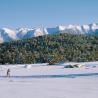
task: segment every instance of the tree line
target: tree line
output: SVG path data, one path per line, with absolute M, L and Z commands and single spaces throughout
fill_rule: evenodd
M 15 41 L 3 43 L 4 44 L 0 44 L 0 64 L 24 64 L 41 63 L 45 63 L 54 64 L 62 62 L 68 62 L 72 61 L 76 62 L 93 61 L 97 61 L 98 59 L 98 36 L 93 36 L 79 35 L 64 33 L 59 33 L 61 34 L 47 35 L 43 36 L 35 37 L 28 39 Z

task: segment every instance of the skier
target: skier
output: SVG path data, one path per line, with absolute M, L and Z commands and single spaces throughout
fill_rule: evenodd
M 10 77 L 10 69 L 7 69 L 7 77 Z

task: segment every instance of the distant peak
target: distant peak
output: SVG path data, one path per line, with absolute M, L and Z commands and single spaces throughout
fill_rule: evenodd
M 4 28 L 0 29 L 0 43 L 2 42 L 6 42 L 14 40 L 23 39 L 30 38 L 34 37 L 41 36 L 49 34 L 53 34 L 62 33 L 62 31 L 65 33 L 80 34 L 90 34 L 92 35 L 98 33 L 98 32 L 95 31 L 98 31 L 98 23 L 91 23 L 93 24 L 85 25 L 80 26 L 82 25 L 70 25 L 72 24 L 68 25 L 61 25 L 49 28 L 41 27 L 43 26 L 31 28 L 19 28 L 15 30 L 7 28 Z

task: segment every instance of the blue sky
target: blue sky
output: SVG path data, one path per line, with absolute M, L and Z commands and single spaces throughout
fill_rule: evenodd
M 25 27 L 32 27 L 43 26 L 48 27 L 59 25 L 78 24 L 82 25 L 83 24 L 87 24 L 95 22 L 98 22 L 98 0 L 0 0 L 0 27 L 8 27 L 12 28 Z

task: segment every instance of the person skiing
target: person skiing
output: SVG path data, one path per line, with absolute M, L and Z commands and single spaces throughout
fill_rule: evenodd
M 10 69 L 7 69 L 7 77 L 10 77 Z

